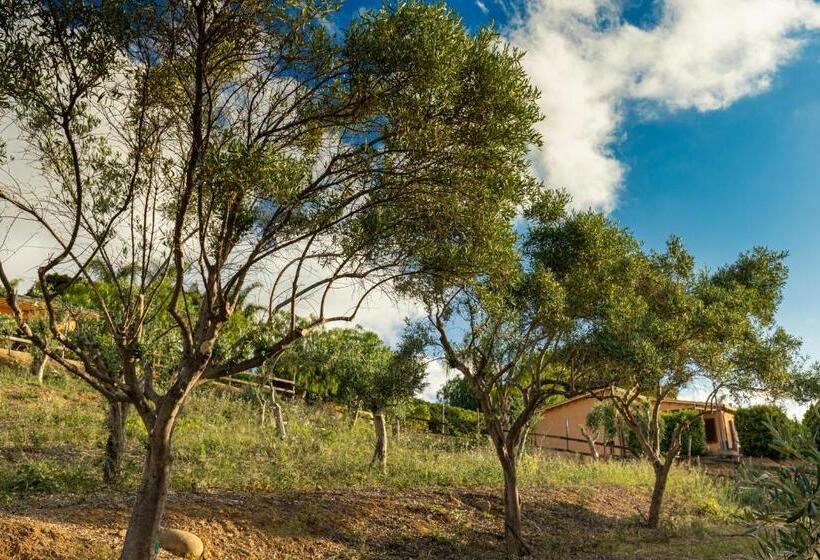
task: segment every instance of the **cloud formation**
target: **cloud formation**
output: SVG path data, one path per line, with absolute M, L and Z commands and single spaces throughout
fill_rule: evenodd
M 657 21 L 649 28 L 634 25 L 621 18 L 622 3 L 615 0 L 532 0 L 524 14 L 514 20 L 506 33 L 509 41 L 527 52 L 523 63 L 541 93 L 540 105 L 546 119 L 539 125 L 545 145 L 533 158 L 537 171 L 551 186 L 564 188 L 573 194 L 576 207 L 613 210 L 627 169 L 613 154 L 613 146 L 620 140 L 627 107 L 638 106 L 643 114 L 691 109 L 704 112 L 725 108 L 741 98 L 767 91 L 777 70 L 797 55 L 809 32 L 820 28 L 820 5 L 810 0 L 666 0 L 657 4 Z

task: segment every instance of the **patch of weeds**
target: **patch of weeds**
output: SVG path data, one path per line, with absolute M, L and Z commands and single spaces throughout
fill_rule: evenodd
M 96 477 L 89 475 L 86 469 L 43 461 L 33 461 L 15 465 L 8 465 L 0 468 L 0 494 L 7 496 L 54 493 L 86 493 L 96 490 L 100 484 Z

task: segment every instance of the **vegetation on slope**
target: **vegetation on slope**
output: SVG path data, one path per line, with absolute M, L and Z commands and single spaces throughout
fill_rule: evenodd
M 392 460 L 386 473 L 368 467 L 372 449 L 372 429 L 365 420 L 352 429 L 344 411 L 292 401 L 283 404 L 290 431 L 287 440 L 278 440 L 272 426 L 260 424 L 259 408 L 240 394 L 204 390 L 187 404 L 177 429 L 173 487 L 178 508 L 205 507 L 193 492 L 220 499 L 238 492 L 251 507 L 262 508 L 251 517 L 274 515 L 264 496 L 298 496 L 312 512 L 327 510 L 326 524 L 342 514 L 346 501 L 359 498 L 374 507 L 397 507 L 408 516 L 418 516 L 433 527 L 395 529 L 395 539 L 407 539 L 418 529 L 422 544 L 431 540 L 437 546 L 458 541 L 463 554 L 485 545 L 469 540 L 486 539 L 486 547 L 499 545 L 475 524 L 493 526 L 501 513 L 495 489 L 503 480 L 494 452 L 484 438 L 446 436 L 407 430 L 392 444 Z M 675 547 L 686 558 L 726 558 L 746 547 L 746 539 L 719 540 L 710 526 L 730 519 L 736 509 L 729 487 L 698 470 L 674 469 L 670 481 L 670 528 L 660 534 L 635 536 L 640 519 L 637 512 L 652 485 L 653 473 L 649 464 L 634 462 L 585 462 L 529 451 L 520 464 L 523 490 L 532 499 L 533 520 L 527 526 L 541 557 L 561 543 L 549 541 L 558 533 L 538 531 L 543 524 L 575 522 L 581 514 L 584 520 L 577 530 L 593 530 L 595 548 L 610 557 L 632 557 L 639 550 L 646 551 L 645 559 Z M 0 501 L 17 506 L 79 493 L 90 513 L 103 495 L 111 495 L 102 482 L 99 465 L 106 436 L 103 400 L 77 381 L 51 376 L 42 388 L 24 373 L 0 368 L 0 490 Z M 128 445 L 120 491 L 131 492 L 138 482 L 140 449 L 145 437 L 137 418 L 128 418 Z M 223 536 L 213 527 L 190 526 L 190 519 L 176 517 L 182 525 L 201 530 L 213 545 L 224 537 L 226 547 L 246 539 L 245 531 Z M 711 552 L 689 557 L 680 539 L 693 539 L 711 543 Z M 584 538 L 563 532 L 564 545 L 583 547 Z M 311 523 L 291 529 L 303 539 L 313 534 Z M 53 508 L 56 519 L 71 509 L 63 504 Z M 107 523 L 125 523 L 120 510 Z M 365 523 L 358 538 L 367 540 L 370 530 Z M 4 521 L 15 526 L 23 521 L 9 517 Z M 452 504 L 476 501 L 476 508 Z M 265 539 L 248 529 L 253 538 Z M 599 509 L 612 517 L 600 517 Z M 566 507 L 576 512 L 567 517 Z

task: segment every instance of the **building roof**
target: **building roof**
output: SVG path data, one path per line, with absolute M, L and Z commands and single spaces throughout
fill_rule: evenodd
M 598 395 L 608 391 L 608 389 L 599 389 L 594 391 L 575 396 L 545 408 L 541 413 L 549 411 L 577 401 L 589 398 L 594 398 Z M 687 405 L 693 408 L 702 408 L 707 406 L 705 402 L 701 401 L 684 400 L 676 399 L 664 399 L 664 403 Z M 735 413 L 737 409 L 719 402 L 716 406 L 709 405 L 709 408 L 713 408 L 716 410 L 723 410 Z

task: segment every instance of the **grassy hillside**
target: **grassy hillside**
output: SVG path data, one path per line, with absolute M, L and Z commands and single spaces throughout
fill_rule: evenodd
M 272 427 L 260 424 L 259 408 L 240 396 L 203 389 L 190 400 L 175 434 L 175 457 L 170 519 L 179 525 L 197 528 L 206 541 L 225 550 L 215 558 L 234 558 L 226 550 L 256 535 L 259 558 L 279 554 L 286 558 L 381 557 L 399 541 L 413 540 L 403 558 L 444 547 L 461 559 L 499 552 L 501 474 L 493 452 L 487 442 L 410 432 L 390 443 L 388 473 L 369 468 L 372 429 L 365 419 L 351 430 L 348 420 L 329 407 L 310 407 L 298 402 L 283 405 L 290 435 L 284 443 L 275 438 Z M 76 555 L 85 533 L 69 524 L 76 516 L 93 518 L 101 507 L 100 523 L 86 523 L 89 543 L 124 526 L 128 495 L 135 489 L 143 431 L 135 414 L 128 421 L 129 450 L 122 487 L 107 490 L 101 482 L 100 465 L 104 437 L 102 401 L 77 381 L 54 377 L 42 388 L 17 371 L 6 369 L 0 371 L 0 474 L 1 532 L 8 534 L 30 529 L 31 509 L 38 511 L 38 523 L 50 523 L 51 539 L 67 541 L 66 558 Z M 644 463 L 603 462 L 594 464 L 532 452 L 523 461 L 521 472 L 527 529 L 544 559 L 574 546 L 579 549 L 577 558 L 730 558 L 748 545 L 744 539 L 723 537 L 713 528 L 729 520 L 736 509 L 728 487 L 697 470 L 675 469 L 670 482 L 667 530 L 653 534 L 638 532 L 639 511 L 644 511 L 653 473 Z M 225 510 L 213 522 L 244 516 L 253 519 L 243 531 L 198 525 L 191 511 Z M 313 554 L 272 548 L 265 535 L 281 535 L 286 525 L 288 538 L 313 542 Z M 4 555 L 0 536 L 0 557 L 26 558 L 24 551 L 8 549 Z M 110 557 L 94 546 L 83 548 L 92 557 Z M 344 544 L 342 551 L 321 544 L 328 540 Z M 331 536 L 316 534 L 332 526 Z M 386 525 L 379 519 L 398 516 Z

